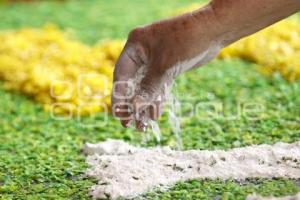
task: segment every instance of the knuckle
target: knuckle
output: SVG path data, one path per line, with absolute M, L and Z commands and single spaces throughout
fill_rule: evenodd
M 129 33 L 128 39 L 131 40 L 135 40 L 139 39 L 144 35 L 145 31 L 143 27 L 139 27 L 134 29 Z
M 158 86 L 158 84 L 153 82 L 154 81 L 150 81 L 144 80 L 141 82 L 140 89 L 141 89 L 139 93 L 139 95 L 145 98 L 146 99 L 147 99 L 151 100 L 157 93 L 159 89 Z

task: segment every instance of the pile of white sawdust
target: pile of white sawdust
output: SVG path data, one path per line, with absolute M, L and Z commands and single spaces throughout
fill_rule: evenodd
M 215 179 L 217 178 L 226 180 L 231 178 L 241 180 L 251 177 L 261 177 L 265 178 L 282 177 L 300 179 L 300 142 L 291 144 L 279 143 L 272 145 L 261 145 L 238 148 L 226 151 L 220 150 L 209 151 L 205 150 L 174 151 L 167 147 L 140 148 L 132 146 L 122 141 L 114 140 L 108 140 L 98 144 L 86 144 L 83 151 L 88 155 L 86 160 L 90 167 L 86 172 L 88 176 L 98 179 L 98 184 L 92 187 L 90 193 L 95 199 L 102 198 L 116 199 L 120 197 L 123 198 L 132 198 L 156 188 L 164 189 L 175 184 L 176 182 L 189 180 L 206 178 Z M 249 198 L 255 199 L 255 196 L 249 196 Z
M 300 193 L 297 194 L 293 196 L 279 197 L 275 198 L 277 197 L 263 197 L 255 194 L 251 195 L 248 196 L 246 200 L 300 200 Z

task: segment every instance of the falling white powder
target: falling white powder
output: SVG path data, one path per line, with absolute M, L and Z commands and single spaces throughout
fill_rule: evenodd
M 259 145 L 233 149 L 228 151 L 218 150 L 211 151 L 205 150 L 174 151 L 167 147 L 141 148 L 132 146 L 122 141 L 114 140 L 109 140 L 98 144 L 86 144 L 83 151 L 88 155 L 86 161 L 91 167 L 87 170 L 86 174 L 97 179 L 99 184 L 92 187 L 90 193 L 95 198 L 108 198 L 112 199 L 123 198 L 132 198 L 149 191 L 157 187 L 162 188 L 170 186 L 179 181 L 184 181 L 194 179 L 208 178 L 213 179 L 220 178 L 225 180 L 231 178 L 242 180 L 249 177 L 274 178 L 272 177 L 300 178 L 300 142 L 292 144 L 280 143 L 273 145 Z
M 180 118 L 176 115 L 176 111 L 180 110 L 180 103 L 176 97 L 171 93 L 169 93 L 167 98 L 169 103 L 169 107 L 168 111 L 169 115 L 169 124 L 176 139 L 177 145 L 177 150 L 182 150 L 183 148 L 182 137 L 181 132 L 181 123 Z
M 176 114 L 177 109 L 179 111 L 180 103 L 172 93 L 171 91 L 174 84 L 166 83 L 159 93 L 159 97 L 156 97 L 155 101 L 160 101 L 165 103 L 169 105 L 168 111 L 169 115 L 169 124 L 176 138 L 177 144 L 177 149 L 180 150 L 183 148 L 182 144 L 181 135 L 180 118 Z M 146 127 L 149 126 L 151 130 L 150 132 L 154 135 L 157 142 L 160 143 L 161 137 L 161 132 L 158 123 L 150 118 L 149 110 L 146 109 L 144 114 L 138 113 L 135 114 L 135 118 L 142 122 L 144 126 L 142 131 L 146 132 Z M 130 80 L 132 88 L 127 90 L 127 97 L 132 91 L 134 96 L 138 94 L 142 97 L 146 97 L 148 96 L 141 91 L 140 84 L 142 80 L 145 76 L 147 72 L 147 66 L 145 65 L 139 68 L 136 73 L 134 78 Z M 146 142 L 150 140 L 149 134 L 145 134 L 142 142 Z
M 300 193 L 299 193 L 294 196 L 278 197 L 279 198 L 273 197 L 264 197 L 254 194 L 255 195 L 250 195 L 245 199 L 248 200 L 300 200 Z

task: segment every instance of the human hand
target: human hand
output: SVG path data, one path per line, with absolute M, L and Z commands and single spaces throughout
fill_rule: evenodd
M 207 63 L 217 55 L 222 46 L 221 41 L 216 30 L 216 24 L 209 8 L 208 6 L 202 10 L 200 15 L 188 14 L 171 19 L 162 21 L 140 28 L 133 30 L 129 35 L 128 40 L 116 64 L 114 75 L 114 87 L 112 97 L 112 110 L 114 115 L 120 118 L 121 122 L 124 127 L 128 127 L 134 121 L 137 129 L 145 131 L 147 127 L 147 119 L 157 120 L 161 114 L 162 110 L 162 106 L 166 98 L 167 93 L 176 77 L 184 72 Z
M 162 21 L 140 28 L 133 30 L 129 35 L 128 40 L 122 53 L 116 65 L 114 73 L 114 87 L 112 97 L 112 111 L 114 115 L 120 118 L 121 122 L 125 127 L 129 126 L 131 122 L 135 122 L 138 129 L 145 130 L 147 120 L 151 119 L 155 120 L 159 117 L 166 94 L 164 88 L 170 87 L 175 78 L 182 73 L 189 70 L 202 65 L 209 61 L 217 55 L 220 49 L 244 37 L 254 33 L 300 10 L 300 1 L 290 0 L 255 0 L 251 1 L 235 0 L 213 0 L 210 4 L 203 8 L 193 12 L 174 18 Z M 130 83 L 132 79 L 135 86 L 133 90 Z M 131 90 L 130 95 L 126 94 Z

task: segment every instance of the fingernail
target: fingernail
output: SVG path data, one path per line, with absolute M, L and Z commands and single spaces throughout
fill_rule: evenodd
M 131 126 L 132 122 L 132 120 L 129 120 L 125 125 L 126 128 L 129 128 Z

